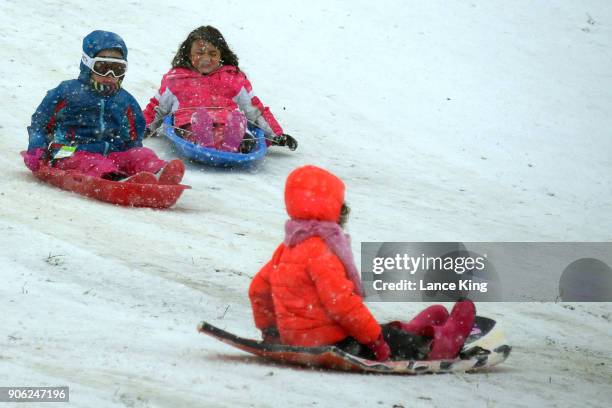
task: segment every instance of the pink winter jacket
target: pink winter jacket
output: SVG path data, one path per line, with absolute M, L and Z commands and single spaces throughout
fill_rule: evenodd
M 183 126 L 190 123 L 195 108 L 202 107 L 215 108 L 210 111 L 215 112 L 216 108 L 222 108 L 222 112 L 239 108 L 245 115 L 247 119 L 263 129 L 266 135 L 279 135 L 284 132 L 268 108 L 264 106 L 257 96 L 253 93 L 251 85 L 245 74 L 233 66 L 222 66 L 210 74 L 204 75 L 187 68 L 173 68 L 163 76 L 160 88 L 155 96 L 151 98 L 143 113 L 145 117 L 147 126 L 152 122 L 155 116 L 155 107 L 160 106 L 164 111 L 174 113 L 174 126 Z

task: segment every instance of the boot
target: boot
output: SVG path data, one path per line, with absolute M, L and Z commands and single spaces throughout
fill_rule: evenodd
M 434 360 L 453 359 L 458 355 L 471 331 L 473 326 L 476 313 L 474 303 L 469 300 L 463 300 L 456 303 L 451 312 L 450 315 L 444 324 L 440 326 L 433 326 L 433 341 L 431 346 L 431 350 L 427 358 L 429 360 Z
M 247 122 L 246 117 L 240 111 L 234 110 L 228 113 L 226 123 L 224 127 L 224 131 L 223 140 L 221 146 L 221 150 L 226 151 L 234 152 L 238 151 L 240 145 L 246 132 Z
M 180 184 L 185 172 L 185 166 L 183 162 L 178 159 L 174 159 L 167 164 L 161 171 L 159 175 L 159 184 L 163 184 L 167 185 L 172 184 Z
M 206 109 L 202 108 L 203 109 L 198 109 L 193 113 L 191 121 L 191 132 L 190 138 L 193 143 L 206 147 L 213 148 L 215 146 L 213 134 L 213 119 Z

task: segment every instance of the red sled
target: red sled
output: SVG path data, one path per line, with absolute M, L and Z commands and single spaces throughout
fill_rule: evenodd
M 379 373 L 383 374 L 410 374 L 464 372 L 476 371 L 489 368 L 505 361 L 510 353 L 511 347 L 507 344 L 503 332 L 497 327 L 495 320 L 477 315 L 472 333 L 466 341 L 463 349 L 456 359 L 448 360 L 410 360 L 378 362 L 352 355 L 334 346 L 305 347 L 266 343 L 251 339 L 243 338 L 214 326 L 206 322 L 201 322 L 198 326 L 198 331 L 246 352 L 274 361 L 286 364 L 294 364 L 314 368 L 323 368 L 344 371 Z
M 62 170 L 46 165 L 42 165 L 39 170 L 32 173 L 39 179 L 62 189 L 101 201 L 121 206 L 142 207 L 162 209 L 168 208 L 175 204 L 185 189 L 191 189 L 189 185 L 175 184 L 147 184 L 119 182 L 86 175 L 73 171 Z

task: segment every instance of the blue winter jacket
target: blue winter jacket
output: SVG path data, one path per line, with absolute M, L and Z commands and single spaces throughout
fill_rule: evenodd
M 33 115 L 31 125 L 27 128 L 29 136 L 28 152 L 38 148 L 46 149 L 52 144 L 76 146 L 80 150 L 98 153 L 106 155 L 111 152 L 122 151 L 141 146 L 145 127 L 145 120 L 138 104 L 131 94 L 121 88 L 117 93 L 109 96 L 102 96 L 90 84 L 90 69 L 81 62 L 79 79 L 64 81 L 55 88 L 49 91 Z M 126 61 L 128 50 L 123 40 L 117 34 L 103 31 L 93 31 L 83 39 L 83 52 L 93 58 L 101 50 L 115 48 L 121 50 Z

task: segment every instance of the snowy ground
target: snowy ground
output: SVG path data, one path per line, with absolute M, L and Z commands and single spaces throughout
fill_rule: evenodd
M 307 162 L 327 167 L 345 179 L 353 212 L 349 227 L 358 256 L 360 241 L 611 241 L 612 185 L 612 97 L 612 9 L 607 0 L 531 2 L 494 0 L 406 2 L 305 1 L 154 2 L 0 1 L 0 92 L 3 96 L 0 124 L 0 247 L 1 276 L 0 385 L 70 385 L 72 407 L 307 406 L 444 407 L 567 406 L 604 407 L 612 401 L 612 306 L 608 304 L 478 304 L 480 313 L 494 317 L 503 325 L 515 349 L 505 364 L 487 373 L 412 377 L 341 374 L 271 365 L 196 333 L 195 326 L 202 319 L 244 335 L 256 336 L 246 295 L 249 280 L 280 242 L 285 215 L 282 200 L 283 181 L 290 170 Z M 177 47 L 191 29 L 203 24 L 213 24 L 222 30 L 265 104 L 269 105 L 287 132 L 301 140 L 298 152 L 274 150 L 256 172 L 221 172 L 190 165 L 184 182 L 193 186 L 170 211 L 117 208 L 54 189 L 33 179 L 17 154 L 25 147 L 30 116 L 48 89 L 77 75 L 82 37 L 95 28 L 117 31 L 129 46 L 130 71 L 124 85 L 144 105 L 154 93 Z M 425 305 L 374 303 L 370 307 L 381 321 L 410 316 Z M 166 159 L 173 156 L 164 140 L 145 141 Z

